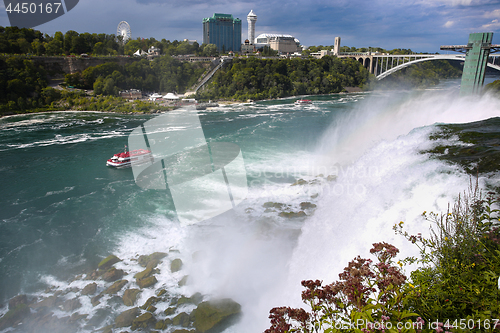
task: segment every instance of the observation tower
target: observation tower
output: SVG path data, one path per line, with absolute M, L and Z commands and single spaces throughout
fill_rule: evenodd
M 251 45 L 255 44 L 255 23 L 257 20 L 257 16 L 252 9 L 248 15 L 247 14 L 248 30 L 248 39 Z

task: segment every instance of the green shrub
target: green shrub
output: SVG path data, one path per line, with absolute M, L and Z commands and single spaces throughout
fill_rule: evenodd
M 403 221 L 393 228 L 420 248 L 420 258 L 408 258 L 407 262 L 417 262 L 422 266 L 411 273 L 409 307 L 420 314 L 428 321 L 447 321 L 464 320 L 481 321 L 499 318 L 498 291 L 497 280 L 500 274 L 500 231 L 498 227 L 498 209 L 493 207 L 499 202 L 490 191 L 486 199 L 482 199 L 481 192 L 477 185 L 470 187 L 469 191 L 459 198 L 453 207 L 446 214 L 424 213 L 425 217 L 432 223 L 430 236 L 425 238 L 420 234 L 411 236 L 403 230 Z M 476 324 L 477 332 L 482 330 Z

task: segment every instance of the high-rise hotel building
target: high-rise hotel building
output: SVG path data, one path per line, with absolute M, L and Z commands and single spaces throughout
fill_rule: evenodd
M 230 14 L 222 14 L 216 13 L 211 17 L 203 19 L 203 43 L 208 44 L 216 44 L 218 51 L 226 51 L 240 52 L 241 48 L 241 30 L 242 24 L 240 19 L 236 18 L 236 19 Z

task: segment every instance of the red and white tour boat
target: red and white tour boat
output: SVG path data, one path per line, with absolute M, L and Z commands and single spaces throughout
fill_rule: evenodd
M 132 163 L 137 163 L 139 164 L 147 162 L 153 162 L 153 157 L 151 151 L 143 149 L 138 149 L 127 152 L 125 152 L 114 154 L 111 158 L 107 160 L 106 165 L 117 168 L 122 168 L 131 167 Z
M 298 99 L 300 100 L 296 100 L 295 103 L 297 105 L 312 104 L 312 101 L 308 99 Z

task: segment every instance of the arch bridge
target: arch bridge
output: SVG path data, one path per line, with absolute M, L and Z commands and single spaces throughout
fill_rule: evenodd
M 437 60 L 451 60 L 465 62 L 465 54 L 422 54 L 400 55 L 373 54 L 369 52 L 365 53 L 340 53 L 337 57 L 353 58 L 362 64 L 370 73 L 375 75 L 378 81 L 402 69 L 411 65 L 426 61 Z M 493 55 L 489 54 L 487 66 L 500 71 L 500 55 Z

